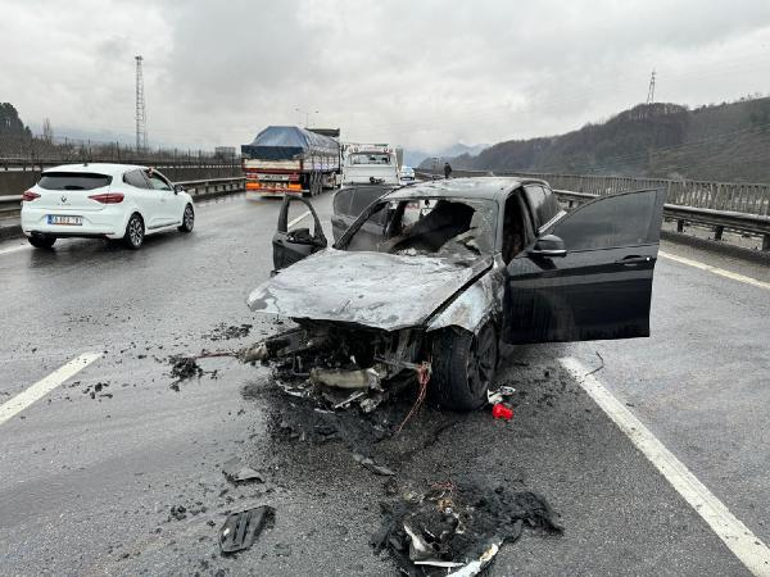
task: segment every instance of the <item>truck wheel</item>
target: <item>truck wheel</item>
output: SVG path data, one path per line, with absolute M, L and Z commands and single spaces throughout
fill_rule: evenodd
M 322 190 L 321 174 L 317 173 L 314 173 L 312 196 L 316 196 L 320 194 Z
M 428 389 L 436 402 L 443 407 L 455 411 L 470 411 L 480 408 L 488 401 L 487 393 L 493 381 L 498 357 L 497 337 L 494 326 L 488 323 L 476 334 L 457 327 L 451 327 L 437 332 L 433 339 L 432 354 L 432 364 L 433 374 Z
M 306 188 L 306 192 L 303 192 L 302 195 L 304 197 L 312 197 L 314 194 L 314 174 L 310 173 L 312 174 L 307 175 L 306 178 L 305 183 L 303 183 L 303 188 Z

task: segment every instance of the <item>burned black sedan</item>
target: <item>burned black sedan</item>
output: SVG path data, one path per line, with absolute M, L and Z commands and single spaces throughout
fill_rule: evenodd
M 285 199 L 273 245 L 276 275 L 253 291 L 247 301 L 252 311 L 290 317 L 298 326 L 261 344 L 258 357 L 292 362 L 292 370 L 317 384 L 335 387 L 380 390 L 392 381 L 414 380 L 445 408 L 470 411 L 486 403 L 503 344 L 626 338 L 648 336 L 653 269 L 657 258 L 664 191 L 646 190 L 601 197 L 566 214 L 544 181 L 491 177 L 430 182 L 390 191 L 367 207 L 330 248 L 312 206 L 302 199 Z M 287 213 L 290 202 L 305 202 L 316 222 L 313 233 L 309 228 L 287 230 Z

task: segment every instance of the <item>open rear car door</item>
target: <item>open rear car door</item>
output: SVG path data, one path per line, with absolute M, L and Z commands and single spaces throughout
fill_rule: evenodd
M 507 269 L 504 303 L 504 340 L 510 343 L 527 343 L 644 337 L 649 336 L 649 317 L 654 266 L 657 258 L 665 194 L 664 190 L 646 190 L 601 197 L 579 207 L 543 232 L 531 246 L 511 261 Z
M 316 212 L 309 201 L 301 197 L 285 196 L 279 215 L 277 230 L 272 241 L 273 245 L 274 273 L 295 263 L 318 251 L 325 249 L 328 243 Z M 290 206 L 292 202 L 302 202 L 306 207 L 308 211 L 291 221 L 288 220 Z M 308 227 L 292 228 L 312 216 L 314 220 L 313 234 Z

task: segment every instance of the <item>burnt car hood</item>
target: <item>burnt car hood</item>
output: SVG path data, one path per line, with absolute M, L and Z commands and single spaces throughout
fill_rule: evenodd
M 247 302 L 252 311 L 282 315 L 286 317 L 352 323 L 391 331 L 423 324 L 433 312 L 492 265 L 492 257 L 481 257 L 470 261 L 428 256 L 401 256 L 375 252 L 350 252 L 333 249 L 326 249 L 287 268 L 252 291 Z

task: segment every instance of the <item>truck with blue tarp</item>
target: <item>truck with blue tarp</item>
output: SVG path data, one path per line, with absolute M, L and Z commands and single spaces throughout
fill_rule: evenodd
M 246 179 L 247 196 L 276 196 L 295 195 L 314 196 L 321 193 L 325 188 L 336 188 L 341 180 L 341 148 L 339 142 L 332 135 L 339 135 L 339 130 L 321 129 L 317 132 L 295 126 L 269 126 L 260 132 L 252 143 L 241 146 L 243 171 Z

